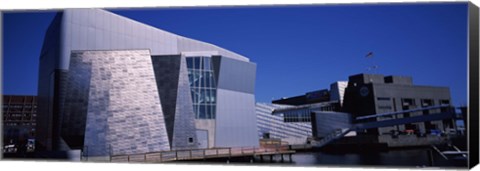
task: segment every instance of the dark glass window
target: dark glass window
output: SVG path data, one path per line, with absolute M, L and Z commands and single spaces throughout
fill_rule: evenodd
M 193 138 L 189 137 L 188 140 L 189 143 L 193 143 Z
M 186 58 L 187 66 L 187 68 L 193 68 L 193 58 Z
M 450 103 L 450 101 L 448 100 L 440 100 L 440 105 L 449 105 Z
M 377 97 L 377 100 L 382 101 L 388 101 L 391 99 L 388 97 Z
M 422 99 L 421 101 L 422 105 L 421 103 L 422 107 L 430 106 L 433 106 L 434 104 L 433 105 L 433 100 L 431 99 Z

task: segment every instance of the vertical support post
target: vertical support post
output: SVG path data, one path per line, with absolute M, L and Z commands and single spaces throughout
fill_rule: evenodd
M 273 162 L 273 155 L 270 155 L 270 162 Z
M 130 155 L 127 155 L 127 161 L 130 162 Z
M 162 153 L 160 151 L 159 156 L 159 161 L 162 162 L 163 162 L 162 157 Z
M 281 156 L 281 162 L 284 162 L 284 157 L 282 153 Z
M 192 157 L 192 150 L 189 150 L 189 154 L 191 160 Z
M 175 151 L 175 160 L 178 160 L 178 151 Z
M 427 153 L 429 161 L 430 166 L 434 166 L 434 164 L 432 150 L 428 150 Z
M 88 146 L 85 146 L 86 151 L 85 149 L 86 152 L 83 153 L 86 154 L 85 157 L 86 161 L 88 161 Z

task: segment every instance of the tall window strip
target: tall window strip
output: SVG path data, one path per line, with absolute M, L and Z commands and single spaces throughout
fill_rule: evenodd
M 191 89 L 191 93 L 195 115 L 195 119 L 215 119 L 216 93 L 216 83 L 214 78 L 214 74 L 213 67 L 211 64 L 211 57 L 200 56 L 196 57 L 186 57 L 188 71 L 189 81 Z

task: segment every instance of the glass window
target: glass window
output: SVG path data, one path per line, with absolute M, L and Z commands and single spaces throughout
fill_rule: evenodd
M 198 105 L 199 107 L 199 118 L 205 118 L 206 120 L 206 112 L 205 105 Z
M 193 68 L 194 69 L 200 69 L 200 58 L 195 57 L 196 58 L 192 58 L 195 60 L 193 60 L 194 62 L 193 65 L 194 63 Z
M 193 68 L 193 58 L 186 58 L 187 66 L 187 68 Z
M 440 100 L 440 105 L 449 105 L 450 103 L 450 101 L 448 100 Z
M 207 70 L 211 70 L 210 65 L 210 58 L 206 57 L 202 58 L 204 59 L 204 69 Z
M 388 97 L 377 97 L 377 100 L 382 101 L 388 101 L 391 99 Z
M 212 87 L 211 81 L 212 77 L 211 78 L 210 72 L 204 72 L 205 84 L 204 82 L 205 87 Z
M 188 140 L 189 143 L 193 143 L 193 138 L 189 137 Z
M 215 82 L 212 69 L 210 57 L 187 57 L 187 64 L 190 84 L 193 104 L 195 104 L 194 106 L 196 114 L 196 119 L 206 119 L 215 118 L 215 103 L 216 99 L 215 86 Z M 189 65 L 188 63 L 193 63 Z

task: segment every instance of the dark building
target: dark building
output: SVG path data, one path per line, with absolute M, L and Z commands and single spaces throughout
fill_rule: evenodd
M 9 145 L 14 144 L 21 149 L 26 146 L 28 142 L 32 142 L 34 138 L 35 134 L 35 123 L 37 112 L 37 98 L 38 97 L 34 96 L 3 95 L 3 145 Z
M 357 74 L 349 77 L 348 87 L 345 89 L 344 106 L 343 111 L 351 114 L 355 117 L 392 112 L 423 108 L 431 106 L 451 106 L 450 91 L 448 87 L 441 87 L 413 85 L 412 77 L 396 76 L 386 76 L 375 74 Z M 448 120 L 442 120 L 426 122 L 413 123 L 388 127 L 375 128 L 367 130 L 364 134 L 375 135 L 383 135 L 395 132 L 414 132 L 420 134 L 427 134 L 433 132 L 445 132 L 456 127 L 453 119 Z M 367 122 L 378 121 L 408 117 L 425 115 L 442 112 L 449 108 L 442 108 L 440 109 L 435 109 L 378 117 L 364 120 L 363 122 Z
M 307 93 L 303 95 L 286 98 L 278 99 L 279 100 L 274 100 L 271 102 L 275 104 L 294 105 L 302 105 L 316 103 L 322 102 L 329 101 L 330 97 L 330 93 L 327 89 L 323 89 L 323 90 L 308 92 Z
M 284 122 L 308 122 L 310 125 L 311 119 L 311 111 L 340 111 L 343 99 L 343 95 L 347 82 L 343 81 L 339 81 L 331 84 L 331 90 L 325 89 L 309 92 L 302 95 L 286 98 L 275 100 L 272 101 L 272 104 L 285 105 L 290 106 L 276 109 L 271 113 L 275 115 L 283 115 Z

